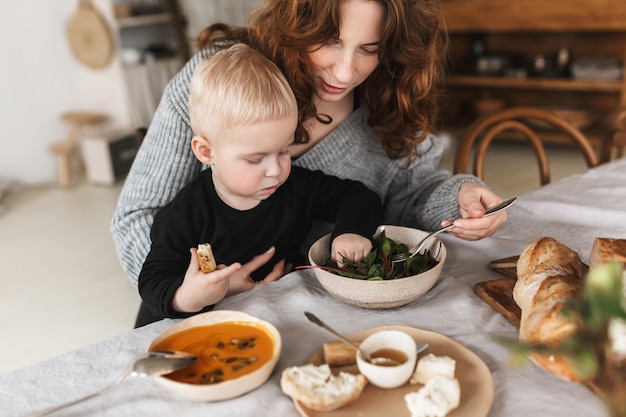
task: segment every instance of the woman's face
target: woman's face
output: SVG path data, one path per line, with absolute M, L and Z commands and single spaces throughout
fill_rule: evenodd
M 358 86 L 372 73 L 379 63 L 378 52 L 385 10 L 381 2 L 370 0 L 348 0 L 341 8 L 341 23 L 339 37 L 315 48 L 309 55 L 314 65 L 313 73 L 316 79 L 316 91 L 322 101 L 335 102 L 342 100 Z

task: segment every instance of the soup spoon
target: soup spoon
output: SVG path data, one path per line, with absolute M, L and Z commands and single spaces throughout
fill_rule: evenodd
M 95 397 L 111 389 L 123 381 L 127 376 L 138 377 L 156 376 L 163 375 L 188 367 L 196 361 L 197 357 L 193 355 L 183 352 L 169 351 L 155 351 L 148 352 L 138 358 L 132 363 L 126 369 L 114 382 L 98 391 L 84 397 L 66 403 L 29 414 L 23 417 L 39 417 L 46 416 L 57 411 Z
M 332 328 L 327 325 L 311 312 L 305 312 L 304 313 L 308 320 L 314 323 L 335 335 L 342 341 L 357 350 L 363 359 L 375 365 L 392 366 L 401 364 L 400 363 L 391 358 L 383 357 L 379 357 L 371 358 L 371 356 L 357 345 Z M 419 343 L 417 347 L 417 352 L 420 353 L 428 347 L 428 343 Z

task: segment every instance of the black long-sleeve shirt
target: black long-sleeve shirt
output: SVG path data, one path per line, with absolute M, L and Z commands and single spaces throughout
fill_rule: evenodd
M 144 303 L 159 317 L 185 317 L 191 315 L 174 311 L 171 304 L 175 292 L 181 285 L 190 261 L 189 249 L 201 243 L 210 243 L 218 264 L 246 263 L 272 246 L 276 249 L 273 259 L 253 273 L 252 278 L 257 281 L 263 279 L 281 259 L 296 266 L 305 262 L 299 250 L 300 245 L 309 233 L 314 220 L 324 220 L 335 224 L 331 239 L 343 233 L 353 233 L 370 238 L 383 219 L 383 209 L 379 197 L 360 182 L 329 176 L 320 171 L 312 171 L 294 166 L 288 179 L 274 194 L 250 210 L 237 210 L 224 203 L 215 192 L 210 169 L 205 170 L 194 180 L 181 190 L 171 203 L 164 207 L 156 214 L 151 231 L 152 246 L 142 268 L 138 282 L 139 291 Z M 210 310 L 214 306 L 207 306 L 203 311 Z

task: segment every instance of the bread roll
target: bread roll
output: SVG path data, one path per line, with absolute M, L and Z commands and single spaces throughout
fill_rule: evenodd
M 578 330 L 582 324 L 576 317 L 565 317 L 561 312 L 567 299 L 580 296 L 583 285 L 582 281 L 584 266 L 578 254 L 553 238 L 541 237 L 529 244 L 520 255 L 517 266 L 517 280 L 513 292 L 513 298 L 521 309 L 521 315 L 519 339 L 524 342 L 552 346 L 558 346 L 564 339 Z M 554 355 L 542 355 L 534 353 L 530 358 L 545 370 L 570 381 L 580 381 L 568 358 Z
M 212 272 L 216 270 L 217 266 L 215 259 L 213 255 L 211 245 L 207 243 L 203 244 L 199 244 L 197 252 L 200 265 L 200 268 L 203 273 L 208 273 Z
M 435 376 L 440 375 L 454 378 L 456 365 L 456 361 L 448 356 L 438 356 L 431 353 L 419 359 L 414 373 L 410 379 L 410 384 L 426 384 L 428 380 Z
M 590 256 L 589 265 L 590 268 L 609 262 L 615 262 L 622 263 L 624 267 L 623 274 L 623 279 L 624 303 L 626 303 L 626 239 L 605 238 L 597 237 L 594 242 Z M 622 363 L 626 365 L 626 321 L 616 319 L 611 321 L 609 328 L 609 335 L 611 342 L 610 352 L 613 360 Z
M 594 242 L 591 253 L 589 263 L 589 267 L 592 268 L 597 265 L 609 262 L 618 262 L 624 264 L 626 267 L 626 239 L 605 238 L 597 237 Z M 626 278 L 626 270 L 624 273 Z
M 444 417 L 459 406 L 460 402 L 460 385 L 457 379 L 452 377 L 441 375 L 431 377 L 420 390 L 405 394 L 405 402 L 408 408 L 411 413 L 411 417 Z
M 309 364 L 286 368 L 281 375 L 281 388 L 284 394 L 308 408 L 317 411 L 329 411 L 337 409 L 351 403 L 359 397 L 367 383 L 366 379 L 363 375 L 341 372 L 337 375 L 333 375 L 327 363 L 319 366 Z

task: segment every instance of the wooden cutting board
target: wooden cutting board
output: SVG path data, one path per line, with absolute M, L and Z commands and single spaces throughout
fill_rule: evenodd
M 521 310 L 513 298 L 513 291 L 517 278 L 516 265 L 520 255 L 495 260 L 490 262 L 491 268 L 506 277 L 504 278 L 481 282 L 474 286 L 474 290 L 477 295 L 493 308 L 501 314 L 514 325 L 519 328 L 521 315 Z M 588 266 L 583 263 L 583 271 L 585 275 L 588 271 Z
M 475 293 L 488 304 L 502 315 L 515 326 L 519 328 L 520 324 L 521 310 L 513 298 L 513 290 L 516 280 L 516 263 L 519 256 L 515 256 L 506 258 L 495 260 L 490 263 L 491 268 L 506 276 L 503 278 L 481 282 L 474 286 Z
M 106 67 L 111 60 L 114 50 L 113 36 L 104 16 L 96 9 L 91 0 L 79 0 L 77 9 L 71 18 L 67 26 L 67 36 L 72 52 L 77 60 L 91 68 L 96 69 L 100 69 Z
M 516 279 L 514 278 L 503 278 L 483 282 L 476 284 L 474 288 L 475 293 L 488 304 L 502 315 L 515 326 L 519 328 L 520 324 L 521 310 L 514 300 L 512 294 Z

